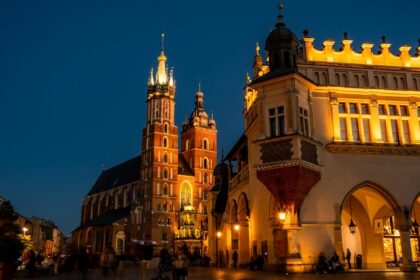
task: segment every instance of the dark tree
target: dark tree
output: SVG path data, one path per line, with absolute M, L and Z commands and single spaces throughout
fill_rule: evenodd
M 14 209 L 12 205 L 8 200 L 0 204 L 0 262 L 6 263 L 10 263 L 15 264 L 17 260 L 21 255 L 24 246 L 20 239 L 18 235 L 21 233 L 21 228 L 14 222 L 17 220 L 18 216 Z

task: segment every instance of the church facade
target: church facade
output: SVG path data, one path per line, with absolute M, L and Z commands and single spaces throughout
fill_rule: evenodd
M 75 250 L 87 248 L 94 253 L 100 253 L 106 247 L 111 247 L 120 255 L 138 255 L 142 247 L 149 246 L 155 251 L 165 248 L 172 250 L 182 246 L 187 246 L 191 253 L 202 255 L 206 253 L 208 244 L 207 231 L 208 231 L 207 194 L 214 183 L 213 169 L 217 159 L 217 132 L 215 120 L 204 111 L 204 96 L 200 85 L 195 97 L 194 108 L 189 118 L 182 123 L 181 136 L 179 141 L 179 131 L 175 121 L 175 102 L 176 82 L 172 70 L 168 70 L 166 63 L 167 59 L 163 47 L 164 34 L 162 34 L 162 49 L 158 59 L 157 71 L 151 70 L 146 94 L 146 124 L 143 130 L 140 148 L 141 155 L 103 171 L 82 203 L 81 224 L 72 234 L 72 243 Z
M 351 253 L 350 263 L 361 268 L 383 268 L 399 266 L 403 271 L 415 271 L 420 259 L 419 239 L 420 199 L 420 47 L 411 55 L 409 46 L 400 46 L 398 55 L 392 54 L 389 44 L 384 37 L 376 52 L 372 43 L 363 43 L 360 52 L 356 51 L 347 33 L 337 49 L 333 40 L 325 40 L 321 51 L 314 46 L 314 39 L 305 31 L 301 41 L 285 24 L 280 10 L 275 27 L 268 36 L 265 43 L 266 59 L 261 54 L 257 44 L 254 60 L 252 77 L 248 77 L 244 92 L 244 132 L 225 158 L 229 168 L 228 199 L 220 223 L 216 223 L 217 231 L 210 239 L 212 244 L 223 252 L 239 252 L 239 264 L 247 264 L 251 258 L 263 258 L 266 266 L 293 272 L 311 271 L 321 251 L 329 258 L 334 251 L 342 258 L 348 248 Z M 215 260 L 221 252 L 212 254 Z

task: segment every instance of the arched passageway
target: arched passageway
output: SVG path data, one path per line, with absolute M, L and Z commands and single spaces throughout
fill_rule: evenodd
M 337 253 L 345 255 L 348 248 L 351 253 L 350 261 L 352 268 L 382 268 L 402 266 L 404 257 L 410 262 L 411 253 L 407 246 L 410 241 L 405 215 L 394 198 L 383 188 L 370 182 L 366 182 L 354 188 L 345 198 L 341 206 L 341 223 L 342 243 L 343 251 Z

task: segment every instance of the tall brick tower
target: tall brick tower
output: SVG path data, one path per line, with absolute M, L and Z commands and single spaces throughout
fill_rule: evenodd
M 201 89 L 201 85 L 199 85 L 199 89 L 195 96 L 195 107 L 188 120 L 184 121 L 181 136 L 181 153 L 193 171 L 195 176 L 197 197 L 199 200 L 204 199 L 206 194 L 211 186 L 214 185 L 213 170 L 217 162 L 217 134 L 216 123 L 212 116 L 210 119 L 204 108 L 204 95 Z M 202 213 L 206 213 L 205 209 L 203 209 Z
M 178 172 L 178 129 L 174 122 L 175 108 L 175 90 L 176 88 L 172 70 L 168 71 L 166 64 L 167 57 L 164 52 L 164 35 L 162 32 L 162 49 L 158 59 L 158 67 L 155 75 L 152 68 L 148 82 L 146 120 L 146 126 L 143 130 L 142 135 L 141 158 L 141 181 L 143 196 L 143 211 L 141 227 L 138 236 L 141 240 L 153 242 L 151 244 L 163 245 L 171 242 L 173 222 L 176 220 L 174 210 Z

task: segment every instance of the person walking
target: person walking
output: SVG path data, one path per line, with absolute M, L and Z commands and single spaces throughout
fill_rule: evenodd
M 349 248 L 347 248 L 346 254 L 345 257 L 346 261 L 347 259 L 348 269 L 351 269 L 351 253 Z
M 236 250 L 235 250 L 232 256 L 233 262 L 233 267 L 236 268 L 237 268 L 238 258 L 238 254 Z
M 188 262 L 187 257 L 184 253 L 182 249 L 180 249 L 174 261 L 173 279 L 176 280 L 184 280 L 187 278 L 188 274 L 188 269 L 187 271 L 188 266 Z

